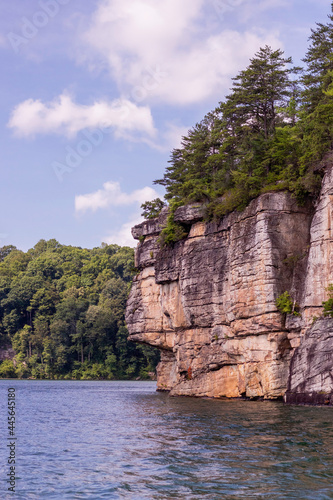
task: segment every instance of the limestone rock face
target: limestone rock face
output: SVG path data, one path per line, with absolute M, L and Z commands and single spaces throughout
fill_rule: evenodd
M 161 350 L 162 356 L 157 371 L 158 389 L 171 391 L 171 395 L 187 395 L 217 397 L 252 397 L 281 398 L 287 390 L 290 363 L 293 353 L 312 323 L 313 316 L 322 314 L 321 302 L 326 299 L 325 288 L 333 279 L 333 262 L 331 221 L 333 214 L 333 173 L 330 168 L 325 175 L 317 205 L 299 206 L 288 192 L 267 193 L 252 201 L 243 212 L 234 212 L 226 216 L 218 223 L 203 221 L 204 206 L 196 205 L 178 208 L 174 218 L 188 230 L 188 237 L 167 248 L 161 248 L 157 239 L 166 219 L 165 210 L 158 219 L 145 222 L 133 228 L 133 236 L 140 240 L 136 250 L 136 266 L 139 271 L 134 280 L 126 311 L 126 320 L 131 340 L 155 346 Z M 300 307 L 301 316 L 283 316 L 276 308 L 275 299 L 287 290 Z
M 311 225 L 310 234 L 310 243 L 309 258 L 302 301 L 305 309 L 305 315 L 307 325 L 311 321 L 313 316 L 319 316 L 322 312 L 322 301 L 327 299 L 325 288 L 333 281 L 333 168 L 329 168 L 326 173 L 323 180 L 321 193 L 319 198 Z
M 287 403 L 306 404 L 322 404 L 333 405 L 333 320 L 327 318 L 316 321 L 313 326 L 305 335 L 300 346 L 296 350 L 291 362 L 288 388 L 285 399 Z

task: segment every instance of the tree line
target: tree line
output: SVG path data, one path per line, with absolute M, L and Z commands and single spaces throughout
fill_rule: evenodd
M 127 341 L 128 334 L 124 320 L 124 310 L 134 271 L 134 253 L 132 248 L 103 244 L 97 248 L 89 249 L 62 245 L 52 238 L 48 241 L 42 240 L 25 253 L 10 245 L 0 248 L 0 348 L 12 346 L 16 354 L 14 360 L 5 360 L 0 365 L 0 377 L 91 379 L 116 379 L 148 378 L 148 373 L 154 371 L 159 357 L 158 352 L 150 347 L 137 345 Z

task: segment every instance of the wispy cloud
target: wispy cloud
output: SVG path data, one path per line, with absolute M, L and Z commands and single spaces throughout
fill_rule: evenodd
M 0 35 L 0 48 L 8 46 L 7 45 L 7 41 L 5 37 L 1 34 Z
M 90 28 L 83 33 L 80 45 L 80 61 L 89 64 L 92 69 L 109 67 L 112 76 L 117 82 L 122 93 L 128 93 L 140 83 L 145 74 L 155 67 L 160 67 L 167 76 L 153 86 L 147 98 L 152 101 L 186 105 L 207 99 L 226 91 L 230 85 L 230 77 L 239 71 L 262 45 L 269 44 L 275 47 L 281 46 L 277 34 L 266 31 L 251 29 L 239 31 L 233 30 L 217 22 L 213 31 L 210 23 L 205 23 L 207 8 L 214 10 L 214 2 L 208 3 L 203 0 L 138 0 L 103 0 L 93 16 Z M 241 6 L 240 10 L 251 8 L 253 13 L 263 4 L 263 0 L 255 0 L 250 2 L 246 0 Z M 283 0 L 270 0 L 270 6 L 274 7 Z
M 139 106 L 128 100 L 120 99 L 109 102 L 105 101 L 97 101 L 89 106 L 75 103 L 70 95 L 63 93 L 51 102 L 45 103 L 39 100 L 29 99 L 15 106 L 7 126 L 13 129 L 18 136 L 33 136 L 37 134 L 58 134 L 73 137 L 80 131 L 89 128 L 109 128 L 113 130 L 116 136 L 129 138 L 131 133 L 136 132 L 153 137 L 156 133 L 150 109 L 146 106 Z
M 137 214 L 133 214 L 129 221 L 121 225 L 120 229 L 115 231 L 103 238 L 103 242 L 104 241 L 109 244 L 113 244 L 115 243 L 121 246 L 127 246 L 134 247 L 137 245 L 137 241 L 132 237 L 131 230 L 135 225 L 143 221 L 143 218 L 138 216 Z
M 278 9 L 291 7 L 291 2 L 287 0 L 243 0 L 241 3 L 241 8 L 239 14 L 240 17 L 243 22 L 247 22 L 259 17 L 261 13 L 266 12 L 270 10 Z
M 187 135 L 190 127 L 182 126 L 176 124 L 171 122 L 166 122 L 165 125 L 164 130 L 160 130 L 158 136 L 152 139 L 148 138 L 144 139 L 144 142 L 151 148 L 163 153 L 168 152 L 175 148 L 179 148 L 181 144 L 182 138 Z
M 176 148 L 180 147 L 183 136 L 187 136 L 188 135 L 189 127 L 180 126 L 170 122 L 166 124 L 166 130 L 163 135 L 164 137 L 165 145 L 165 149 L 168 150 L 171 148 Z
M 75 196 L 75 209 L 76 213 L 83 213 L 90 210 L 94 212 L 100 209 L 104 209 L 112 206 L 116 207 L 123 206 L 128 206 L 134 204 L 142 204 L 143 202 L 151 200 L 158 197 L 158 193 L 153 189 L 149 187 L 145 187 L 141 189 L 136 190 L 131 193 L 126 193 L 122 191 L 119 183 L 117 182 L 110 181 L 103 184 L 103 188 L 91 193 Z

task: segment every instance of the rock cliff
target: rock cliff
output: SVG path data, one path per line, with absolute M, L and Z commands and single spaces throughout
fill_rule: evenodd
M 174 218 L 188 230 L 188 237 L 169 248 L 160 248 L 158 237 L 166 219 L 165 211 L 157 218 L 133 227 L 132 234 L 139 241 L 136 251 L 136 265 L 138 269 L 127 304 L 126 318 L 131 340 L 155 346 L 161 350 L 161 360 L 157 372 L 158 390 L 168 390 L 173 395 L 187 395 L 217 397 L 252 397 L 277 398 L 285 395 L 289 383 L 289 395 L 294 390 L 289 381 L 289 370 L 295 351 L 306 337 L 314 317 L 322 313 L 322 301 L 326 299 L 325 287 L 333 281 L 333 254 L 331 221 L 333 213 L 333 170 L 329 167 L 324 176 L 320 195 L 315 205 L 299 206 L 288 192 L 267 193 L 252 201 L 243 212 L 234 212 L 226 216 L 219 222 L 203 222 L 203 206 L 189 206 L 178 208 Z M 299 306 L 300 316 L 283 315 L 276 309 L 275 299 L 287 290 Z M 299 354 L 299 360 L 293 361 L 293 369 L 304 362 L 304 356 Z
M 333 321 L 327 318 L 316 321 L 313 326 L 304 336 L 291 361 L 289 381 L 285 399 L 287 403 L 306 404 L 322 404 L 333 405 Z

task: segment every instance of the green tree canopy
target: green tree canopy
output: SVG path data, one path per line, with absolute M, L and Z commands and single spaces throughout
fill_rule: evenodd
M 159 354 L 154 350 L 127 342 L 128 333 L 124 321 L 124 311 L 134 268 L 134 253 L 132 248 L 105 244 L 91 250 L 62 245 L 53 239 L 48 241 L 41 240 L 31 249 L 24 253 L 11 246 L 5 248 L 0 266 L 0 344 L 4 346 L 12 345 L 16 353 L 15 365 L 7 362 L 0 371 L 4 376 L 9 374 L 21 377 L 52 378 L 117 378 L 147 377 L 149 371 L 154 371 Z

